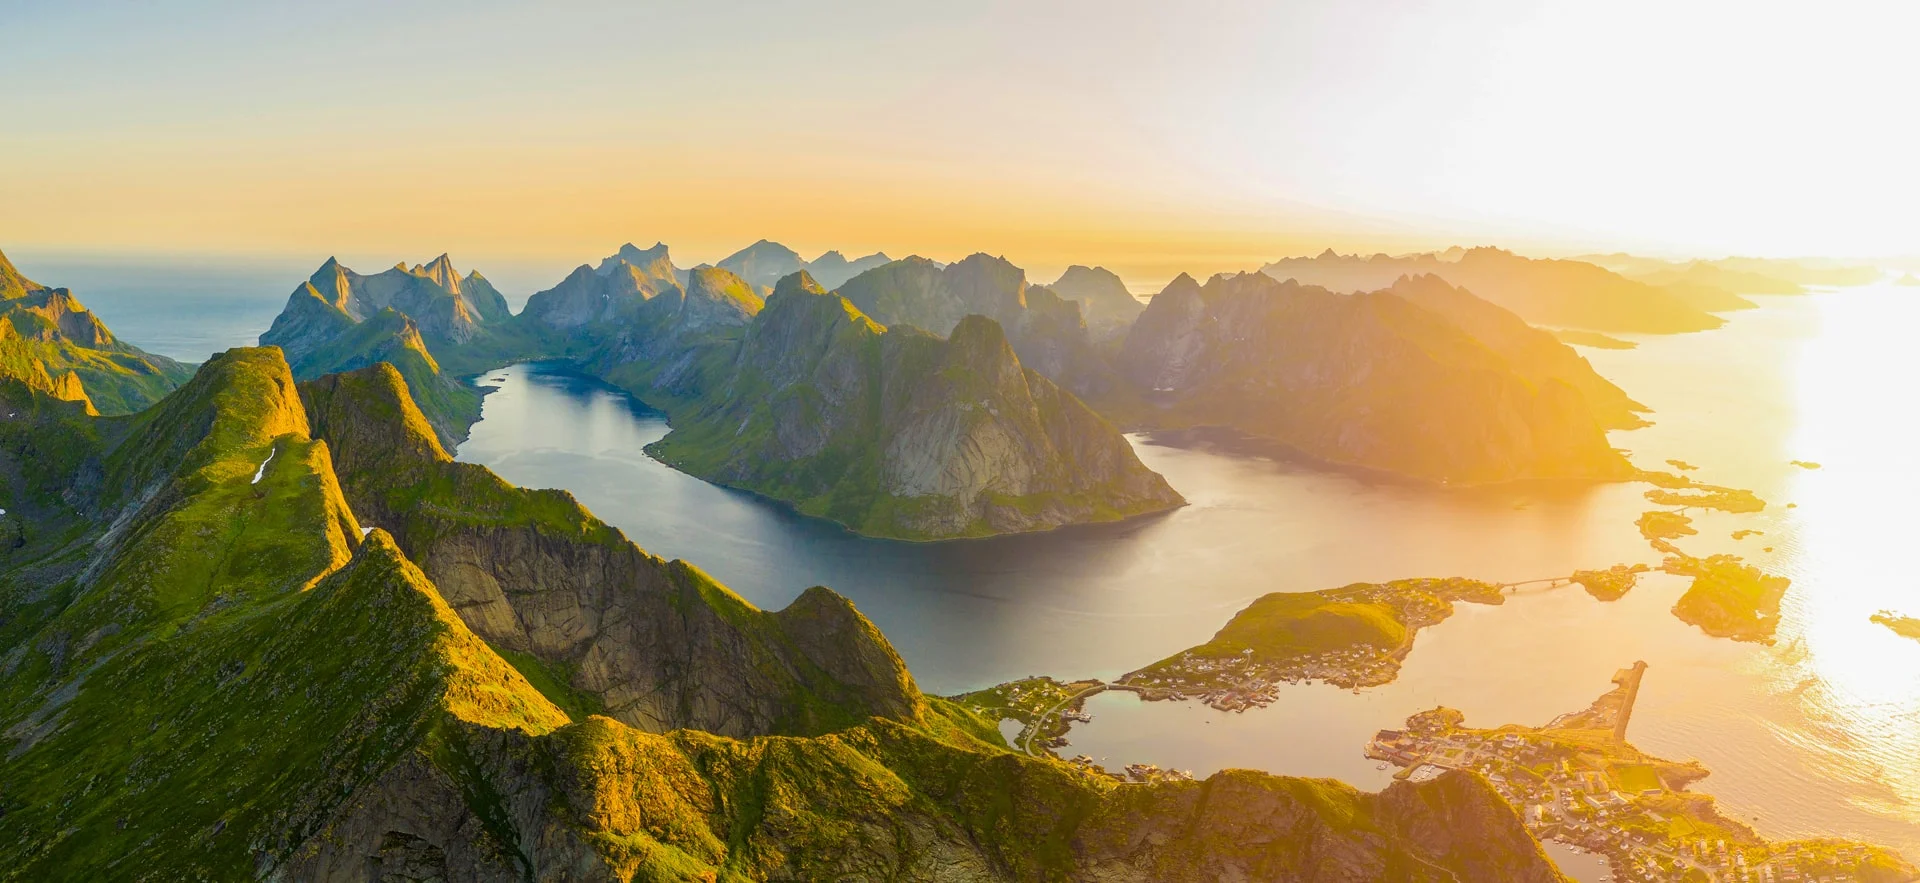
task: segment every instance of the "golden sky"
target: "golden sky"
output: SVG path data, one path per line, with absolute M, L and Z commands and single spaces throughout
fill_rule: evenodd
M 1618 2 L 1109 2 L 1077 3 L 596 4 L 39 4 L 6 12 L 9 48 L 0 66 L 0 249 L 410 257 L 452 252 L 466 266 L 494 260 L 590 261 L 625 241 L 668 241 L 681 265 L 714 260 L 762 236 L 812 255 L 826 249 L 954 258 L 984 249 L 1048 275 L 1070 262 L 1101 263 L 1143 280 L 1237 268 L 1325 247 L 1373 252 L 1493 242 L 1548 253 L 1620 248 L 1672 254 L 1883 255 L 1920 252 L 1920 175 L 1914 162 L 1917 4 Z

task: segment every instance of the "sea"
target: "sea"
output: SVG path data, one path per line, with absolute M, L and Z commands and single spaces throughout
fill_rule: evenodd
M 1886 844 L 1920 860 L 1920 645 L 1869 621 L 1881 609 L 1920 615 L 1920 569 L 1907 554 L 1920 524 L 1908 507 L 1920 499 L 1913 397 L 1920 290 L 1887 285 L 1753 299 L 1761 308 L 1728 314 L 1724 328 L 1688 335 L 1633 337 L 1634 350 L 1581 349 L 1598 370 L 1652 409 L 1653 426 L 1612 436 L 1644 468 L 1682 459 L 1700 480 L 1753 490 L 1771 503 L 1758 515 L 1695 514 L 1699 534 L 1679 542 L 1690 553 L 1732 552 L 1793 580 L 1772 646 L 1711 639 L 1668 612 L 1686 581 L 1655 572 L 1619 602 L 1600 603 L 1576 588 L 1522 590 L 1498 606 L 1461 605 L 1452 619 L 1421 632 L 1395 683 L 1356 691 L 1325 685 L 1287 687 L 1273 706 L 1234 713 L 1110 692 L 1093 698 L 1067 749 L 1116 766 L 1141 761 L 1206 774 L 1229 766 L 1339 779 L 1372 790 L 1392 774 L 1360 755 L 1371 734 L 1439 704 L 1463 710 L 1469 725 L 1540 724 L 1607 691 L 1612 672 L 1639 659 L 1649 663 L 1628 736 L 1642 750 L 1713 770 L 1695 789 L 1717 796 L 1724 811 L 1772 837 L 1849 836 Z M 1030 675 L 1112 678 L 1202 642 L 1256 596 L 1404 577 L 1461 575 L 1508 583 L 1565 575 L 1576 569 L 1659 561 L 1633 525 L 1649 507 L 1640 484 L 1438 488 L 1325 469 L 1202 434 L 1129 436 L 1140 456 L 1191 501 L 1170 514 L 1033 535 L 929 544 L 869 540 L 749 494 L 713 486 L 654 462 L 642 448 L 669 431 L 664 415 L 561 363 L 525 363 L 484 373 L 484 414 L 456 455 L 524 486 L 563 488 L 651 553 L 689 560 L 764 608 L 780 608 L 812 584 L 828 585 L 852 599 L 890 638 L 927 692 L 956 693 Z M 187 362 L 255 339 L 312 267 L 299 265 L 16 259 L 31 278 L 70 287 L 124 339 Z

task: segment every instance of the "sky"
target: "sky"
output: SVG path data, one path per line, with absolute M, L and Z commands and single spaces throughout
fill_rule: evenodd
M 715 260 L 763 236 L 812 256 L 825 249 L 954 258 L 979 250 L 1004 255 L 1044 276 L 1072 263 L 1105 264 L 1135 279 L 1236 269 L 1328 247 L 1371 253 L 1495 243 L 1534 253 L 1628 250 L 1660 255 L 1884 255 L 1920 253 L 1920 166 L 1917 162 L 1920 3 L 1509 0 L 1277 2 L 510 3 L 0 2 L 0 250 L 356 257 L 372 266 L 451 252 L 462 266 L 527 260 L 569 266 L 607 254 L 622 242 L 669 242 L 680 265 Z

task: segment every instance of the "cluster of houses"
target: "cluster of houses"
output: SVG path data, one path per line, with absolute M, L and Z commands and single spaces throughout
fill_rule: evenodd
M 1115 686 L 1136 691 L 1146 699 L 1184 700 L 1196 698 L 1221 711 L 1238 711 L 1265 706 L 1277 700 L 1281 686 L 1323 682 L 1352 689 L 1389 682 L 1398 672 L 1399 662 L 1394 656 L 1367 645 L 1301 655 L 1281 660 L 1257 660 L 1251 650 L 1229 657 L 1208 657 L 1189 652 L 1171 663 L 1147 671 L 1132 673 L 1116 682 Z
M 1664 787 L 1629 793 L 1619 789 L 1607 771 L 1581 767 L 1575 752 L 1530 732 L 1514 730 L 1480 731 L 1433 725 L 1431 718 L 1425 726 L 1380 731 L 1367 746 L 1366 756 L 1403 767 L 1402 777 L 1415 781 L 1429 780 L 1454 769 L 1477 771 L 1519 812 L 1530 831 L 1539 839 L 1565 842 L 1607 857 L 1617 881 L 1710 881 L 1717 883 L 1791 883 L 1854 880 L 1849 870 L 1870 857 L 1868 849 L 1817 842 L 1770 844 L 1675 838 L 1672 832 L 1692 827 L 1670 825 L 1671 820 L 1645 802 L 1666 794 Z

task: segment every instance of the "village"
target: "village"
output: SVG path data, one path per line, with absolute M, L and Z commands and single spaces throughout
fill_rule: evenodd
M 1379 584 L 1361 584 L 1300 595 L 1314 597 L 1323 605 L 1364 605 L 1376 608 L 1405 631 L 1406 638 L 1393 647 L 1352 641 L 1345 635 L 1329 636 L 1337 641 L 1328 649 L 1313 649 L 1315 634 L 1303 634 L 1287 653 L 1263 653 L 1251 646 L 1225 655 L 1217 653 L 1213 641 L 1116 680 L 1110 688 L 1132 690 L 1147 700 L 1199 700 L 1217 710 L 1239 712 L 1272 704 L 1283 686 L 1324 683 L 1352 690 L 1389 683 L 1396 677 L 1416 630 L 1440 623 L 1453 613 L 1453 600 L 1500 604 L 1502 586 L 1465 578 L 1418 578 Z M 1284 625 L 1267 627 L 1277 632 Z
M 1707 774 L 1698 764 L 1676 764 L 1642 756 L 1622 739 L 1644 663 L 1616 674 L 1617 687 L 1585 711 L 1564 715 L 1544 728 L 1503 727 L 1492 731 L 1464 728 L 1460 713 L 1444 708 L 1413 715 L 1403 730 L 1383 730 L 1365 747 L 1367 757 L 1403 768 L 1396 777 L 1425 782 L 1457 769 L 1481 774 L 1517 811 L 1536 838 L 1562 842 L 1607 857 L 1616 881 L 1711 881 L 1715 883 L 1789 883 L 1881 880 L 1875 869 L 1887 867 L 1884 853 L 1872 847 L 1832 840 L 1769 843 L 1738 823 L 1718 815 L 1708 797 L 1683 792 L 1687 783 Z

